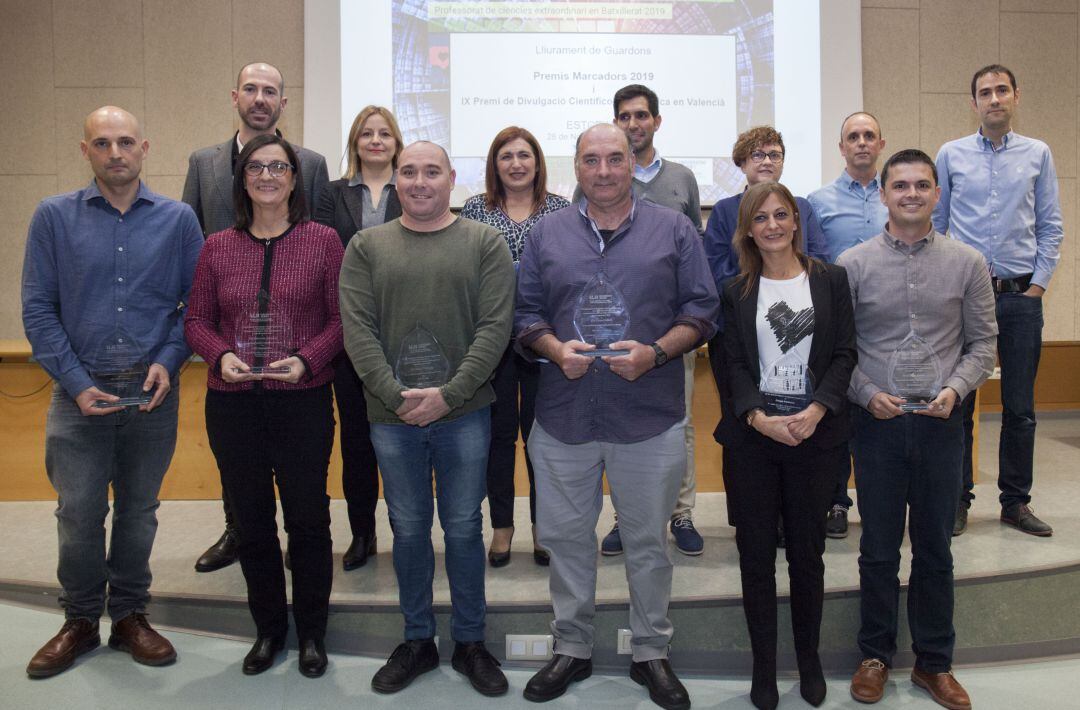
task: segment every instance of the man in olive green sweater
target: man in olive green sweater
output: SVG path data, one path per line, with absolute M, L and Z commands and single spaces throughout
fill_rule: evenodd
M 346 350 L 363 383 L 373 441 L 383 478 L 383 488 L 394 535 L 393 556 L 405 626 L 404 641 L 372 679 L 373 690 L 387 694 L 403 689 L 418 675 L 438 666 L 432 596 L 434 561 L 431 532 L 433 518 L 432 471 L 434 467 L 452 605 L 451 630 L 455 645 L 452 663 L 484 695 L 501 695 L 509 686 L 497 663 L 484 646 L 486 600 L 484 586 L 485 559 L 481 527 L 481 503 L 486 493 L 486 467 L 490 436 L 490 404 L 495 397 L 489 380 L 509 340 L 515 279 L 511 255 L 497 229 L 453 216 L 448 207 L 455 176 L 444 149 L 422 140 L 407 147 L 398 158 L 397 189 L 403 213 L 400 219 L 360 232 L 347 247 L 338 284 Z

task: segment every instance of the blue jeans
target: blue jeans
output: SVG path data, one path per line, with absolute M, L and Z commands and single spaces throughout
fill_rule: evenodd
M 46 424 L 46 473 L 59 498 L 56 511 L 59 545 L 58 579 L 62 587 L 60 599 L 67 618 L 85 618 L 96 622 L 104 612 L 108 593 L 108 614 L 114 622 L 147 607 L 151 577 L 149 559 L 157 528 L 158 493 L 175 448 L 179 394 L 176 382 L 160 406 L 148 414 L 132 408 L 104 416 L 83 416 L 74 400 L 55 384 Z M 109 484 L 114 492 L 111 538 L 107 552 L 104 522 L 109 511 Z
M 1028 297 L 1018 293 L 1004 293 L 996 297 L 996 317 L 999 330 L 997 345 L 1001 376 L 1002 418 L 999 442 L 999 500 L 1003 510 L 1031 501 L 1030 491 L 1033 483 L 1033 464 L 1036 423 L 1034 403 L 1034 386 L 1041 354 L 1043 319 L 1042 298 Z M 965 451 L 962 470 L 964 483 L 963 502 L 968 508 L 973 498 L 973 475 L 971 454 L 974 407 L 974 392 L 964 401 Z
M 432 606 L 432 588 L 434 573 L 434 553 L 431 538 L 435 498 L 432 493 L 432 471 L 438 493 L 437 502 L 445 543 L 445 563 L 450 586 L 452 610 L 451 627 L 453 640 L 464 643 L 484 640 L 486 605 L 484 581 L 485 555 L 482 534 L 481 503 L 486 494 L 486 470 L 490 438 L 491 415 L 488 406 L 455 419 L 420 427 L 403 424 L 372 423 L 370 432 L 382 473 L 384 494 L 394 535 L 393 557 L 399 592 L 399 603 L 405 619 L 405 640 L 429 639 L 435 635 L 436 624 Z
M 918 669 L 935 673 L 950 671 L 955 637 L 953 622 L 953 562 L 951 552 L 952 528 L 960 495 L 961 482 L 957 472 L 960 468 L 963 449 L 962 414 L 956 406 L 947 421 L 911 413 L 887 420 L 877 420 L 863 408 L 856 408 L 854 450 L 858 506 L 862 521 L 859 564 L 861 600 L 861 625 L 857 639 L 865 658 L 877 658 L 890 666 L 895 653 L 898 622 L 900 549 L 907 519 L 913 557 L 906 610 Z
M 1041 353 L 1043 318 L 1042 298 L 1034 298 L 1016 294 L 1000 294 L 996 302 L 996 315 L 999 328 L 998 351 L 1001 369 L 1001 387 L 1003 410 L 999 447 L 999 498 L 1003 509 L 1031 502 L 1030 491 L 1033 479 L 1033 464 L 1036 424 L 1034 402 L 1034 385 Z

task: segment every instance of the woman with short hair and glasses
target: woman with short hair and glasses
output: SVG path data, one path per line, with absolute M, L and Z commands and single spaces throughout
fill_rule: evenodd
M 530 229 L 546 214 L 568 206 L 569 200 L 547 192 L 547 176 L 544 155 L 537 139 L 526 129 L 511 125 L 499 132 L 491 144 L 486 162 L 486 191 L 466 200 L 460 216 L 490 225 L 500 230 L 509 247 L 516 269 Z M 514 531 L 514 485 L 516 446 L 519 429 L 523 440 L 527 441 L 533 420 L 534 405 L 539 379 L 539 366 L 515 354 L 512 339 L 492 377 L 497 400 L 491 406 L 491 437 L 487 473 L 488 498 L 493 536 L 487 559 L 492 567 L 502 567 L 510 562 L 510 548 Z M 535 491 L 532 466 L 526 448 L 525 457 L 529 482 L 530 518 L 535 523 Z M 533 558 L 537 565 L 549 565 L 549 555 L 537 543 L 533 532 Z
M 335 231 L 308 220 L 297 155 L 289 143 L 277 135 L 261 135 L 248 142 L 239 155 L 233 183 L 236 226 L 209 236 L 198 260 L 185 321 L 187 343 L 208 363 L 208 390 L 205 409 L 208 438 L 235 513 L 239 532 L 238 556 L 247 585 L 249 606 L 258 637 L 243 662 L 242 671 L 251 676 L 270 669 L 288 634 L 285 575 L 276 522 L 275 484 L 280 495 L 292 567 L 293 614 L 300 646 L 299 671 L 309 677 L 322 676 L 327 664 L 324 643 L 332 576 L 332 548 L 326 479 L 335 432 L 330 385 L 334 377 L 333 360 L 343 348 L 337 286 L 343 248 Z

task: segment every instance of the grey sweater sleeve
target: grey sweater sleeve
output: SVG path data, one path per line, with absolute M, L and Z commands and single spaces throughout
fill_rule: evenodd
M 444 401 L 453 411 L 472 398 L 479 388 L 489 381 L 510 339 L 514 300 L 515 273 L 509 248 L 496 230 L 491 229 L 479 243 L 479 284 L 474 337 L 454 376 L 441 389 Z

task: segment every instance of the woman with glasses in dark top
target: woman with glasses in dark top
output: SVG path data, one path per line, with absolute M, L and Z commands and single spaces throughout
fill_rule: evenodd
M 508 244 L 516 268 L 530 230 L 544 215 L 570 205 L 567 199 L 548 192 L 544 155 L 536 138 L 527 129 L 511 126 L 500 131 L 492 142 L 487 158 L 485 179 L 486 192 L 467 199 L 460 216 L 493 226 L 501 231 Z M 514 530 L 514 482 L 516 447 L 519 429 L 523 440 L 527 441 L 533 420 L 534 406 L 539 377 L 538 365 L 527 362 L 513 351 L 515 341 L 511 340 L 492 378 L 497 399 L 491 408 L 491 438 L 487 474 L 488 497 L 493 537 L 487 558 L 492 567 L 501 567 L 510 563 L 510 548 Z M 530 518 L 535 524 L 535 491 L 532 465 L 525 451 L 529 482 Z M 533 530 L 533 555 L 535 563 L 545 566 L 549 564 L 549 554 L 537 545 Z
M 324 642 L 332 577 L 332 548 L 326 479 L 335 430 L 330 385 L 334 378 L 333 360 L 343 349 L 337 285 L 343 249 L 335 231 L 308 220 L 297 156 L 289 143 L 277 135 L 261 135 L 248 142 L 240 153 L 232 187 L 237 216 L 236 226 L 209 236 L 199 258 L 185 320 L 187 343 L 208 363 L 208 390 L 205 409 L 208 438 L 235 513 L 239 531 L 238 555 L 248 590 L 248 601 L 258 636 L 243 662 L 242 671 L 250 676 L 268 670 L 284 644 L 288 630 L 285 575 L 276 522 L 275 483 L 280 496 L 292 566 L 293 615 L 300 644 L 299 670 L 308 677 L 322 676 L 327 664 Z
M 730 470 L 724 472 L 739 552 L 743 602 L 753 653 L 752 703 L 758 708 L 775 708 L 779 701 L 776 679 L 777 612 L 775 565 L 778 520 L 783 520 L 790 583 L 791 615 L 802 698 L 816 707 L 824 701 L 826 688 L 818 653 L 823 598 L 826 513 L 839 467 L 849 466 L 847 443 L 851 434 L 846 390 L 857 360 L 852 303 L 845 269 L 804 255 L 798 203 L 785 186 L 765 180 L 750 187 L 742 196 L 733 241 L 740 272 L 723 287 L 724 349 L 732 402 L 716 430 L 717 441 L 730 450 Z
M 331 182 L 322 191 L 314 212 L 314 220 L 335 229 L 344 247 L 358 231 L 397 219 L 401 214 L 394 173 L 404 143 L 394 115 L 384 107 L 370 105 L 359 112 L 350 129 L 347 145 L 347 168 L 342 178 Z M 334 392 L 341 421 L 342 484 L 353 539 L 341 559 L 345 571 L 361 567 L 377 550 L 375 515 L 379 491 L 377 460 L 370 436 L 370 429 L 362 384 L 348 357 L 343 352 L 334 362 Z

